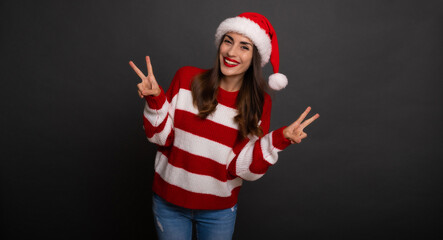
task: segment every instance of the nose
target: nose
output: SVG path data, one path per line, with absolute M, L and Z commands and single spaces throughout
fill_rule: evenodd
M 234 44 L 232 45 L 231 45 L 227 52 L 227 55 L 230 57 L 235 56 L 236 52 L 235 48 L 236 49 Z

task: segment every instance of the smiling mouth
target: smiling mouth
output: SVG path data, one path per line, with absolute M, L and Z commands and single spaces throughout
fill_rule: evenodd
M 232 59 L 230 59 L 226 57 L 223 58 L 224 62 L 223 60 L 225 66 L 230 67 L 234 67 L 240 64 L 239 63 L 239 62 L 236 61 Z

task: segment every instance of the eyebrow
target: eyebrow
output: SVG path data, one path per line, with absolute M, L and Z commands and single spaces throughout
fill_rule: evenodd
M 253 46 L 252 43 L 246 42 L 245 41 L 241 41 L 240 43 L 246 45 L 248 44 L 252 46 L 251 47 Z M 226 34 L 225 36 L 227 36 L 231 41 L 235 41 L 234 40 L 231 36 Z

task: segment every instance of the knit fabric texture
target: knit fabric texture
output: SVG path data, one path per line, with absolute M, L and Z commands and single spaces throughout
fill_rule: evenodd
M 207 70 L 194 67 L 183 67 L 177 71 L 169 88 L 166 93 L 162 90 L 160 95 L 156 97 L 152 96 L 145 97 L 146 103 L 143 116 L 145 133 L 149 141 L 159 145 L 155 160 L 155 170 L 153 186 L 153 191 L 170 203 L 190 209 L 223 209 L 233 207 L 236 203 L 243 180 L 251 181 L 256 180 L 263 176 L 270 166 L 277 162 L 278 152 L 290 145 L 290 141 L 283 136 L 283 127 L 269 133 L 271 110 L 271 97 L 266 93 L 261 119 L 259 123 L 264 133 L 262 137 L 250 136 L 246 138 L 242 138 L 234 119 L 237 114 L 235 102 L 238 92 L 229 92 L 219 88 L 217 97 L 218 103 L 216 110 L 205 119 L 198 117 L 198 109 L 194 106 L 190 88 L 193 77 Z

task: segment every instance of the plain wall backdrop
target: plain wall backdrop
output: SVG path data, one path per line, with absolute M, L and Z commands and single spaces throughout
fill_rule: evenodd
M 280 48 L 280 72 L 288 76 L 289 84 L 287 88 L 273 95 L 272 130 L 294 122 L 307 106 L 312 106 L 312 114 L 318 112 L 322 116 L 307 128 L 308 138 L 299 145 L 294 145 L 280 153 L 278 162 L 257 182 L 245 182 L 240 194 L 234 239 L 443 239 L 443 167 L 442 112 L 443 48 L 443 1 L 282 0 L 264 1 L 133 1 L 1 1 L 1 134 L 0 189 L 1 239 L 155 239 L 155 232 L 151 204 L 155 146 L 147 141 L 142 128 L 143 101 L 138 97 L 136 85 L 140 80 L 127 63 L 132 60 L 145 72 L 145 55 L 151 55 L 155 75 L 160 85 L 166 90 L 177 68 L 187 65 L 210 68 L 215 57 L 214 33 L 221 21 L 247 11 L 259 12 L 268 18 L 276 30 Z M 272 72 L 269 63 L 265 68 L 265 78 Z

